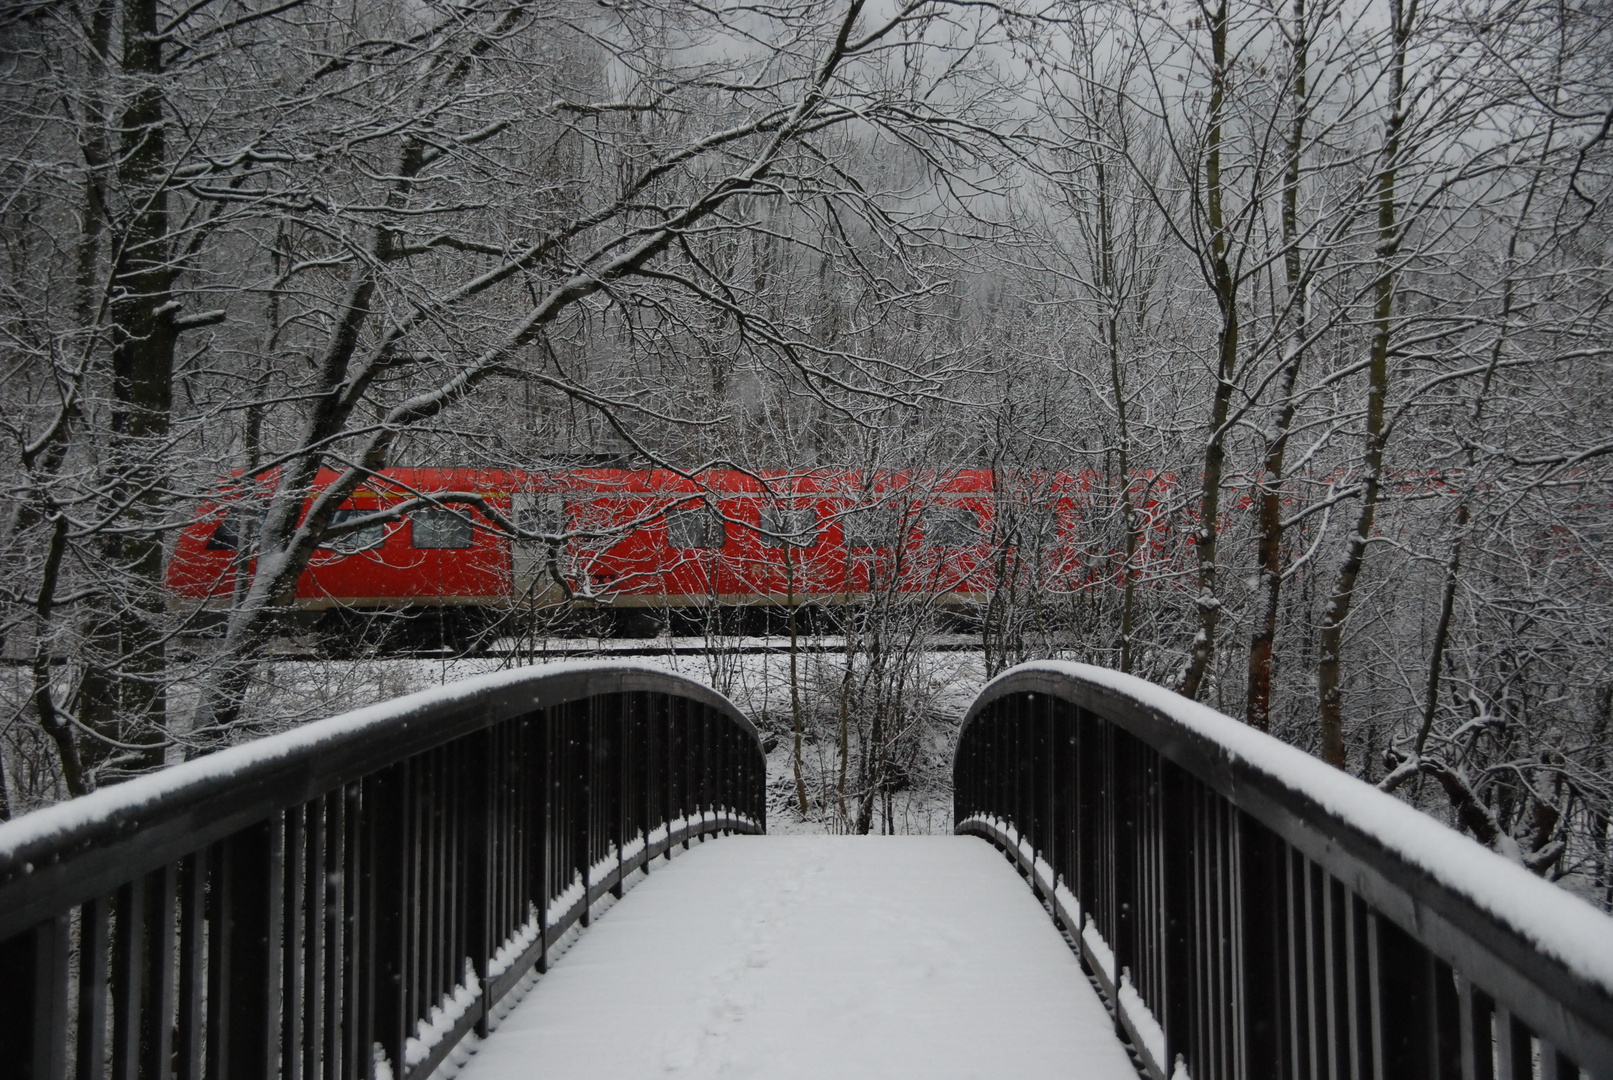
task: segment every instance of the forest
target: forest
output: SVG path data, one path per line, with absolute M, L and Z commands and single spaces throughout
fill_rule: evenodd
M 977 683 L 1023 660 L 1057 656 L 1127 670 L 1221 709 L 1413 803 L 1609 910 L 1613 898 L 1613 14 L 1608 0 L 818 0 L 782 5 L 674 0 L 21 0 L 0 14 L 0 819 L 305 719 L 317 705 L 284 682 L 289 596 L 352 496 L 388 467 L 554 470 L 606 459 L 694 475 L 706 470 L 988 471 L 996 478 L 995 587 L 963 613 L 893 587 L 804 619 L 800 634 L 836 642 L 792 677 L 776 729 L 795 757 L 785 803 L 845 830 L 895 829 L 894 790 L 941 783 L 955 723 L 933 671 L 936 641 L 974 641 Z M 174 601 L 163 581 L 177 536 L 231 475 L 262 484 L 267 503 L 221 619 Z M 1091 477 L 1080 534 L 1060 556 L 1091 568 L 1077 587 L 1050 587 L 1025 556 L 1049 475 Z M 734 677 L 723 611 L 704 612 L 713 682 Z M 823 751 L 803 780 L 801 738 Z

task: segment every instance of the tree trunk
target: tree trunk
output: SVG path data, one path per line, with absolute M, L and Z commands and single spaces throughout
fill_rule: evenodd
M 1250 648 L 1245 720 L 1260 731 L 1269 731 L 1274 647 L 1280 605 L 1283 529 L 1281 498 L 1285 454 L 1291 425 L 1297 406 L 1294 391 L 1304 356 L 1308 326 L 1308 279 L 1299 250 L 1298 201 L 1305 127 L 1307 116 L 1308 25 L 1304 0 L 1293 0 L 1291 116 L 1281 216 L 1289 322 L 1288 347 L 1282 374 L 1282 395 L 1267 450 L 1258 493 L 1259 537 L 1257 553 L 1261 590 L 1261 604 Z
M 105 189 L 107 160 L 105 107 L 102 96 L 107 70 L 113 5 L 110 0 L 98 0 L 91 11 L 86 41 L 87 79 L 90 87 L 81 124 L 80 148 L 84 166 L 84 179 L 81 191 L 81 220 L 76 272 L 77 322 L 88 338 L 99 323 L 104 290 L 98 287 L 101 238 L 104 234 L 106 216 Z M 86 340 L 84 349 L 94 349 L 94 341 Z
M 85 794 L 88 789 L 83 764 L 76 740 L 67 720 L 56 705 L 51 683 L 51 666 L 43 627 L 50 617 L 55 598 L 62 559 L 65 552 L 69 523 L 65 515 L 57 513 L 41 577 L 41 583 L 34 614 L 41 630 L 36 636 L 32 669 L 33 681 L 32 696 L 40 724 L 56 747 L 65 787 L 70 797 Z
M 1392 338 L 1399 237 L 1396 198 L 1396 179 L 1404 117 L 1404 71 L 1411 27 L 1401 0 L 1389 0 L 1394 47 L 1390 73 L 1389 107 L 1378 187 L 1378 271 L 1374 289 L 1374 331 L 1370 346 L 1361 503 L 1359 514 L 1324 614 L 1320 640 L 1318 682 L 1323 759 L 1341 769 L 1346 765 L 1343 712 L 1341 651 L 1344 630 L 1372 532 L 1379 499 L 1385 444 L 1385 408 L 1389 387 L 1388 356 Z
M 1234 384 L 1240 332 L 1236 280 L 1230 267 L 1228 230 L 1225 218 L 1221 169 L 1222 121 L 1228 77 L 1227 45 L 1230 17 L 1227 0 L 1222 0 L 1211 16 L 1212 69 L 1205 175 L 1212 284 L 1221 320 L 1217 346 L 1217 371 L 1204 457 L 1200 506 L 1200 520 L 1195 539 L 1200 591 L 1195 599 L 1198 627 L 1176 689 L 1184 696 L 1197 699 L 1214 654 L 1221 603 L 1217 595 L 1219 498 L 1225 458 L 1225 431 Z
M 1105 163 L 1098 161 L 1095 172 L 1100 253 L 1100 282 L 1106 311 L 1102 326 L 1110 368 L 1110 379 L 1117 420 L 1117 473 L 1116 482 L 1124 534 L 1124 560 L 1121 567 L 1122 586 L 1119 671 L 1132 671 L 1135 610 L 1136 560 L 1139 547 L 1139 526 L 1132 491 L 1127 400 L 1120 345 L 1118 338 L 1121 300 L 1118 295 L 1108 179 Z
M 162 63 L 157 0 L 129 0 L 123 7 L 122 75 L 136 87 L 118 123 L 121 134 L 117 171 L 129 218 L 113 259 L 111 503 L 128 506 L 126 526 L 103 541 L 106 558 L 128 575 L 127 595 L 119 597 L 117 612 L 102 615 L 92 633 L 102 643 L 100 665 L 87 674 L 80 691 L 81 710 L 88 725 L 106 738 L 128 745 L 161 743 L 166 729 L 165 644 L 160 623 L 165 613 L 161 532 L 163 474 L 158 458 L 169 429 L 176 330 L 171 292 L 173 272 L 169 249 Z M 128 768 L 149 769 L 163 764 L 161 748 L 137 753 Z M 91 763 L 108 757 L 108 746 L 92 746 Z

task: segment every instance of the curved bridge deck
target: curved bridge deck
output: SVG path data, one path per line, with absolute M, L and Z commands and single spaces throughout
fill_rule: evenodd
M 1138 1075 L 1114 1033 L 1114 1024 L 1051 920 L 1000 852 L 973 837 L 880 837 L 736 836 L 696 847 L 670 863 L 659 861 L 626 900 L 594 924 L 490 1034 L 459 1072 L 460 1079 L 689 1077 L 846 1078 L 1077 1078 L 1135 1080 Z

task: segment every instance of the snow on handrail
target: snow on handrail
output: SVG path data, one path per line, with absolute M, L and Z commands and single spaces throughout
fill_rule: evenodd
M 1441 885 L 1529 939 L 1537 949 L 1613 997 L 1613 919 L 1572 893 L 1550 883 L 1416 808 L 1290 745 L 1215 710 L 1132 675 L 1083 663 L 1049 661 L 1024 664 L 1002 674 L 985 687 L 964 721 L 968 725 L 991 699 L 1021 690 L 1028 675 L 1045 674 L 1083 681 L 1160 715 L 1221 750 L 1228 760 L 1320 805 L 1331 816 L 1372 837 L 1385 851 L 1424 871 Z
M 69 853 L 104 831 L 126 832 L 201 794 L 225 788 L 239 789 L 291 769 L 308 769 L 307 786 L 331 788 L 345 779 L 346 752 L 357 746 L 377 748 L 386 756 L 402 757 L 421 748 L 412 738 L 407 747 L 390 752 L 383 739 L 428 727 L 433 721 L 496 694 L 504 695 L 511 711 L 545 707 L 601 692 L 607 682 L 619 690 L 658 689 L 703 701 L 721 711 L 760 742 L 756 728 L 726 696 L 695 680 L 640 661 L 578 660 L 509 669 L 442 685 L 347 712 L 182 763 L 46 807 L 0 824 L 0 896 L 9 880 L 37 871 L 38 861 Z M 299 801 L 288 795 L 285 806 Z M 458 733 L 444 731 L 444 740 Z

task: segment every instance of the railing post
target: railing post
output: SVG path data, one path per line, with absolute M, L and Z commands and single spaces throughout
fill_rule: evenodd
M 1105 804 L 1108 770 L 1108 725 L 1084 710 L 1077 710 L 1077 862 L 1078 878 L 1076 892 L 1086 919 L 1101 920 L 1105 917 L 1108 897 L 1100 897 L 1100 891 L 1107 894 L 1111 876 L 1106 871 L 1116 857 L 1114 851 L 1105 844 L 1111 837 L 1106 834 L 1107 814 Z
M 373 1060 L 377 1047 L 390 1064 L 395 1080 L 402 1076 L 407 1029 L 405 970 L 407 944 L 404 905 L 409 902 L 405 870 L 406 847 L 421 842 L 409 807 L 417 794 L 408 789 L 420 772 L 403 762 L 365 779 L 361 799 L 363 873 L 359 888 L 362 899 L 360 993 L 368 1004 L 358 1017 L 355 1065 L 373 1075 L 378 1063 Z
M 1369 967 L 1366 957 L 1368 907 L 1365 901 L 1340 885 L 1346 915 L 1345 951 L 1347 979 L 1344 989 L 1348 997 L 1346 1016 L 1352 1067 L 1360 1071 L 1371 1058 L 1370 1003 L 1365 989 Z
M 1495 1013 L 1495 1055 L 1498 1068 L 1496 1080 L 1529 1080 L 1532 1076 L 1532 1051 L 1530 1035 L 1527 1028 L 1505 1007 L 1497 1006 Z
M 702 820 L 700 839 L 703 843 L 706 838 L 703 817 L 713 809 L 713 794 L 712 771 L 713 761 L 710 710 L 703 705 L 697 706 L 699 719 L 699 753 L 700 783 L 698 805 Z
M 659 703 L 656 720 L 659 733 L 659 753 L 656 760 L 656 767 L 659 780 L 660 814 L 661 820 L 666 824 L 668 835 L 663 857 L 669 862 L 672 858 L 671 823 L 675 815 L 673 796 L 672 740 L 673 736 L 673 714 L 677 703 L 668 696 L 663 695 Z
M 615 804 L 612 815 L 617 862 L 616 881 L 611 890 L 613 897 L 620 900 L 624 894 L 625 859 L 623 854 L 627 841 L 630 824 L 629 759 L 628 732 L 635 694 L 614 695 L 616 719 L 613 728 L 615 735 L 613 742 Z
M 531 802 L 532 819 L 530 835 L 538 850 L 531 852 L 527 892 L 534 904 L 537 921 L 539 948 L 537 969 L 541 975 L 548 972 L 549 940 L 548 923 L 554 849 L 553 837 L 554 751 L 554 709 L 544 709 L 530 716 L 526 722 L 536 728 L 527 741 L 528 757 L 524 765 L 530 782 L 535 783 L 537 795 Z M 531 755 L 532 747 L 537 747 L 536 761 Z
M 1136 938 L 1138 894 L 1137 885 L 1137 855 L 1140 837 L 1139 823 L 1137 819 L 1139 798 L 1135 759 L 1136 740 L 1127 733 L 1114 731 L 1111 745 L 1113 766 L 1112 791 L 1114 822 L 1114 930 L 1110 944 L 1115 958 L 1115 978 L 1117 987 L 1127 971 L 1135 967 L 1137 955 Z
M 495 885 L 492 879 L 493 865 L 494 811 L 502 803 L 497 791 L 502 787 L 501 771 L 495 762 L 492 731 L 485 728 L 468 738 L 460 764 L 463 774 L 460 791 L 466 817 L 466 881 L 469 894 L 461 899 L 465 916 L 466 941 L 481 994 L 476 1006 L 475 1030 L 478 1036 L 487 1037 L 490 1006 L 489 964 L 493 948 Z M 450 982 L 459 982 L 457 971 L 451 977 Z
M 544 766 L 548 759 L 545 731 L 547 727 L 548 708 L 521 717 L 521 755 L 516 763 L 517 774 L 527 795 L 520 804 L 525 816 L 521 828 L 521 840 L 526 856 L 523 866 L 526 873 L 516 889 L 519 900 L 517 914 L 523 918 L 536 916 L 539 971 L 547 969 L 548 943 L 548 773 Z
M 1161 1026 L 1165 1033 L 1164 1060 L 1158 1063 L 1168 1071 L 1179 1054 L 1187 1060 L 1190 1075 L 1199 1075 L 1202 1065 L 1195 1035 L 1197 1011 L 1224 1004 L 1201 999 L 1201 984 L 1194 965 L 1195 937 L 1201 943 L 1205 937 L 1196 933 L 1194 895 L 1208 883 L 1194 882 L 1198 864 L 1195 831 L 1200 811 L 1197 786 L 1189 775 L 1164 762 L 1159 775 L 1162 870 L 1161 899 L 1163 907 L 1164 953 L 1160 966 Z
M 302 961 L 308 938 L 307 908 L 304 901 L 308 890 L 308 867 L 304 852 L 310 843 L 309 816 L 314 813 L 313 804 L 305 804 L 288 812 L 286 816 L 284 925 L 282 968 L 283 973 L 281 1050 L 282 1080 L 301 1080 L 304 1075 L 304 1050 L 306 1013 L 304 1007 L 306 969 Z
M 1028 770 L 1027 751 L 1024 737 L 1025 719 L 1029 695 L 1016 695 L 1013 701 L 1009 737 L 1009 756 L 1011 772 L 1011 792 L 1009 816 L 1017 832 L 1023 835 L 1028 824 L 1025 808 L 1025 791 Z
M 0 944 L 0 968 L 9 976 L 0 982 L 0 1060 L 16 1071 L 19 1080 L 65 1080 L 68 995 L 69 917 L 64 912 L 38 924 L 30 931 Z
M 733 778 L 731 771 L 733 764 L 731 754 L 732 742 L 730 730 L 725 724 L 715 729 L 718 748 L 716 759 L 717 797 L 718 811 L 726 816 L 731 812 L 734 806 L 733 793 L 734 789 Z M 721 835 L 728 835 L 732 832 L 725 820 Z
M 327 828 L 327 797 L 318 795 L 303 808 L 303 852 L 300 897 L 294 892 L 289 900 L 300 908 L 303 931 L 302 950 L 302 1047 L 301 1076 L 307 1080 L 322 1080 L 325 1047 L 327 1002 L 326 970 L 331 958 L 328 954 L 326 852 Z
M 1434 1058 L 1430 1063 L 1429 1075 L 1440 1080 L 1462 1080 L 1460 1030 L 1460 1005 L 1453 969 L 1437 957 L 1430 955 L 1429 966 L 1431 1009 L 1430 1023 L 1433 1034 L 1431 1049 Z
M 642 694 L 640 707 L 635 714 L 635 732 L 633 740 L 636 757 L 634 797 L 635 816 L 634 835 L 642 837 L 644 848 L 640 864 L 645 875 L 649 873 L 651 864 L 650 835 L 654 815 L 652 807 L 653 791 L 652 776 L 655 758 L 654 741 L 655 728 L 654 717 L 657 711 L 660 695 L 653 693 Z
M 110 905 L 108 897 L 96 897 L 80 907 L 80 958 L 78 988 L 77 1062 L 79 1080 L 87 1080 L 98 1075 L 99 1063 L 103 1061 L 106 1048 L 107 992 L 110 964 Z M 215 969 L 227 963 L 227 951 Z
M 1049 783 L 1050 831 L 1048 856 L 1055 887 L 1065 880 L 1070 865 L 1071 839 L 1069 828 L 1071 759 L 1069 709 L 1066 703 L 1056 697 L 1049 697 L 1048 771 Z M 1077 934 L 1079 928 L 1067 928 Z
M 1244 1054 L 1242 1075 L 1252 1080 L 1261 1077 L 1283 1078 L 1289 1075 L 1282 1049 L 1287 1043 L 1291 1018 L 1288 1012 L 1283 943 L 1286 935 L 1282 865 L 1283 857 L 1277 838 L 1241 812 L 1237 813 L 1239 871 L 1244 984 L 1241 1002 Z
M 116 892 L 112 963 L 113 1035 L 112 1050 L 112 1080 L 133 1080 L 138 1070 L 146 954 L 145 928 L 147 923 L 143 882 L 131 880 Z
M 1460 1033 L 1461 1073 L 1463 1080 L 1495 1080 L 1494 1040 L 1491 1018 L 1495 1006 L 1489 995 L 1476 987 L 1464 976 L 1458 976 L 1457 984 Z
M 1453 1080 L 1460 1077 L 1460 1054 L 1451 1030 L 1458 1022 L 1455 987 L 1449 968 L 1430 954 L 1423 946 L 1393 924 L 1381 918 L 1377 921 L 1378 1006 L 1383 1034 L 1383 1075 L 1386 1080 Z
M 208 1075 L 236 1080 L 260 1077 L 266 1080 L 278 1074 L 281 893 L 283 886 L 284 828 L 280 814 L 271 819 L 243 830 L 218 845 L 210 928 L 210 954 L 216 950 L 217 960 L 210 961 L 213 977 L 208 1004 Z
M 1059 829 L 1062 817 L 1063 739 L 1060 702 L 1050 695 L 1042 697 L 1042 707 L 1039 711 L 1038 756 L 1038 813 L 1039 819 L 1037 849 L 1049 869 L 1051 887 L 1056 890 L 1062 875 L 1064 858 L 1064 839 Z M 1049 902 L 1055 897 L 1049 894 Z
M 578 828 L 580 840 L 577 860 L 582 882 L 583 905 L 580 923 L 585 928 L 591 925 L 591 878 L 594 819 L 594 786 L 598 699 L 590 699 L 585 709 L 581 710 L 577 750 L 580 768 Z
M 327 1017 L 327 1036 L 330 1047 L 328 1071 L 347 1080 L 361 1076 L 369 1059 L 374 1027 L 370 1004 L 373 1000 L 365 968 L 372 954 L 367 939 L 371 919 L 366 909 L 367 896 L 361 879 L 368 846 L 365 842 L 363 812 L 365 784 L 361 781 L 345 786 L 338 797 L 327 800 L 331 872 L 336 876 L 331 900 L 332 962 L 328 964 L 331 1009 Z
M 695 780 L 696 772 L 694 722 L 692 716 L 695 708 L 690 702 L 679 702 L 674 730 L 675 750 L 675 763 L 678 815 L 686 822 L 693 812 L 695 799 Z M 684 850 L 690 849 L 686 832 L 683 844 Z
M 177 974 L 175 962 L 177 881 L 177 868 L 171 863 L 148 874 L 143 884 L 146 891 L 146 925 L 142 928 L 147 950 L 139 1042 L 141 1076 L 166 1076 L 171 1068 Z M 281 884 L 277 880 L 273 884 L 274 896 L 281 896 Z M 278 913 L 272 916 L 278 922 Z

